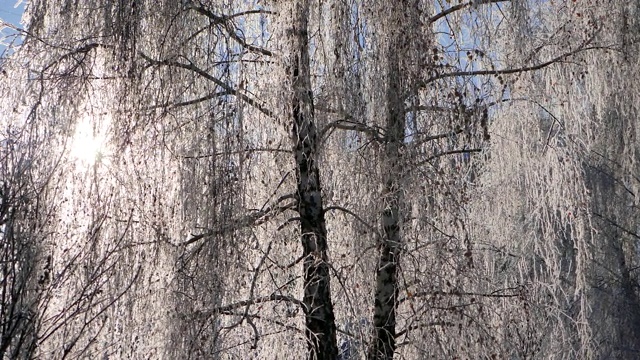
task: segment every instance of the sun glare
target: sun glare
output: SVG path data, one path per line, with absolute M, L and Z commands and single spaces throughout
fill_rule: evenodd
M 106 132 L 104 128 L 95 125 L 90 118 L 84 118 L 77 124 L 73 138 L 70 154 L 77 162 L 79 164 L 86 166 L 91 166 L 97 163 L 105 163 L 106 147 Z

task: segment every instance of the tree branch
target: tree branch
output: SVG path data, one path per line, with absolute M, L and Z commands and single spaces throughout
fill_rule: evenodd
M 604 220 L 610 224 L 611 225 L 619 229 L 623 232 L 637 239 L 640 239 L 640 238 L 637 234 L 630 230 L 620 225 L 616 222 L 605 216 L 596 212 L 592 211 L 592 214 Z
M 490 75 L 500 75 L 520 73 L 539 70 L 564 60 L 572 56 L 584 51 L 599 49 L 603 48 L 599 46 L 594 46 L 590 47 L 581 47 L 573 51 L 561 55 L 548 61 L 536 65 L 517 68 L 490 70 L 461 71 L 439 74 L 428 79 L 419 85 L 425 86 L 430 83 L 444 78 L 455 77 Z M 585 42 L 588 43 L 593 39 L 591 38 Z
M 228 15 L 224 16 L 228 19 L 230 19 L 246 15 L 256 14 L 277 15 L 279 14 L 276 12 L 262 9 L 258 9 L 256 10 L 249 10 L 240 12 L 230 15 Z
M 275 116 L 272 112 L 260 104 L 255 100 L 241 93 L 224 82 L 201 69 L 191 62 L 187 64 L 171 60 L 155 60 L 151 58 L 143 53 L 140 53 L 141 57 L 153 65 L 160 65 L 171 66 L 185 69 L 196 73 L 206 79 L 211 81 L 223 89 L 228 93 L 237 97 L 269 117 L 274 118 Z
M 421 292 L 399 299 L 398 302 L 400 304 L 404 302 L 413 298 L 417 298 L 431 296 L 456 296 L 460 297 L 465 296 L 470 296 L 490 298 L 504 298 L 517 297 L 522 295 L 521 290 L 522 292 L 522 287 L 515 287 L 511 288 L 500 289 L 489 293 L 477 293 L 475 292 L 453 291 L 448 292 L 444 291 Z M 512 293 L 502 293 L 506 291 L 515 291 Z
M 456 325 L 455 324 L 451 322 L 443 321 L 435 321 L 437 322 L 432 322 L 421 324 L 411 326 L 403 330 L 402 330 L 395 334 L 395 338 L 398 338 L 404 335 L 409 331 L 418 329 L 423 328 L 437 326 L 447 326 L 451 327 Z M 399 346 L 403 345 L 402 343 L 397 345 Z
M 235 310 L 245 307 L 249 305 L 254 305 L 274 301 L 282 301 L 289 302 L 298 306 L 306 313 L 306 309 L 305 304 L 301 301 L 293 297 L 287 295 L 275 294 L 271 294 L 271 295 L 259 297 L 258 298 L 245 300 L 235 303 L 215 308 L 210 310 L 204 311 L 196 311 L 196 315 L 201 316 L 209 316 L 215 314 L 226 314 L 228 315 Z
M 429 157 L 426 159 L 417 163 L 418 164 L 412 165 L 415 167 L 419 167 L 437 158 L 448 155 L 457 154 L 473 153 L 477 153 L 482 151 L 482 149 L 474 148 L 476 149 L 462 149 L 445 151 L 434 155 Z
M 210 154 L 206 154 L 186 156 L 182 156 L 182 158 L 187 159 L 200 159 L 219 156 L 227 155 L 242 154 L 247 153 L 245 154 L 250 154 L 256 152 L 263 152 L 286 153 L 291 153 L 292 151 L 288 149 L 272 148 L 247 148 L 241 150 L 233 151 L 221 152 Z
M 271 219 L 271 217 L 282 213 L 295 207 L 296 201 L 283 206 L 271 207 L 259 211 L 255 211 L 252 213 L 244 216 L 219 227 L 219 228 L 210 230 L 204 233 L 196 235 L 192 235 L 192 237 L 181 243 L 177 244 L 177 246 L 186 246 L 194 243 L 202 239 L 224 234 L 246 227 L 260 225 Z
M 426 142 L 434 140 L 437 140 L 445 138 L 450 138 L 464 132 L 464 129 L 460 128 L 450 132 L 439 134 L 426 136 L 426 137 L 418 139 L 421 142 Z M 415 133 L 409 134 L 404 138 L 409 137 L 417 137 L 417 136 L 422 134 L 421 132 L 417 132 Z
M 233 27 L 228 22 L 235 17 L 253 13 L 262 12 L 262 10 L 254 10 L 228 16 L 220 16 L 215 14 L 203 6 L 198 7 L 191 7 L 187 10 L 193 10 L 202 15 L 207 16 L 212 22 L 212 24 L 224 26 L 227 33 L 243 47 L 252 52 L 254 52 L 269 56 L 274 54 L 270 51 L 254 45 L 248 44 L 244 38 L 238 35 Z M 270 12 L 264 12 L 265 13 L 272 13 Z
M 378 128 L 372 127 L 366 125 L 352 120 L 348 118 L 345 119 L 337 120 L 330 123 L 325 126 L 320 132 L 320 138 L 323 139 L 325 135 L 329 130 L 334 129 L 350 130 L 359 131 L 365 133 L 371 137 L 376 140 L 381 141 L 383 138 Z
M 474 4 L 474 1 L 469 1 L 469 2 L 456 5 L 446 9 L 439 13 L 429 18 L 428 23 L 431 24 L 442 18 L 447 16 L 454 12 L 470 7 Z M 509 2 L 511 0 L 479 0 L 480 4 L 485 4 L 505 2 Z
M 373 226 L 368 223 L 353 212 L 343 207 L 339 206 L 329 206 L 324 209 L 325 213 L 331 210 L 339 210 L 348 214 L 352 216 L 357 220 L 368 228 L 373 232 L 379 236 L 377 229 Z
M 141 109 L 144 110 L 153 110 L 159 108 L 173 108 L 187 106 L 197 104 L 209 100 L 222 96 L 229 95 L 235 95 L 226 91 L 213 92 L 205 96 L 198 98 L 186 101 L 174 103 L 168 103 L 152 105 L 148 107 Z

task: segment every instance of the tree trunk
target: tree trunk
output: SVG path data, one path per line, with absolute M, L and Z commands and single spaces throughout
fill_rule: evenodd
M 308 0 L 296 1 L 294 8 L 294 25 L 292 33 L 292 57 L 291 72 L 293 88 L 293 98 L 292 109 L 294 150 L 296 165 L 298 210 L 300 217 L 304 264 L 304 302 L 306 309 L 306 334 L 309 350 L 309 359 L 319 360 L 326 359 L 334 360 L 338 355 L 335 320 L 331 296 L 329 267 L 327 263 L 327 234 L 321 194 L 320 175 L 317 160 L 317 134 L 314 121 L 314 112 L 309 69 L 308 35 L 307 30 L 309 11 Z
M 376 282 L 374 320 L 375 331 L 372 345 L 369 351 L 369 359 L 392 359 L 396 346 L 395 338 L 396 332 L 396 311 L 398 296 L 397 265 L 401 249 L 400 216 L 400 207 L 401 197 L 399 189 L 398 179 L 401 175 L 402 166 L 400 149 L 403 145 L 405 123 L 402 96 L 402 82 L 397 52 L 390 48 L 388 55 L 388 74 L 385 152 L 383 169 L 384 183 L 384 190 L 383 195 L 384 207 L 381 218 L 384 234 L 384 238 L 380 248 L 379 263 L 376 276 Z

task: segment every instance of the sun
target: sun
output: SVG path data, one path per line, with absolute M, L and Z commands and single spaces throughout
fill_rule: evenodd
M 107 141 L 105 124 L 98 124 L 89 117 L 86 117 L 77 122 L 70 149 L 70 155 L 75 160 L 78 165 L 88 166 L 92 166 L 96 164 L 105 162 L 107 153 Z

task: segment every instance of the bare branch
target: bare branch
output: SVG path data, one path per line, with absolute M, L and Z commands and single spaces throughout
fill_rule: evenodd
M 206 79 L 211 81 L 223 89 L 228 93 L 237 97 L 269 117 L 276 117 L 273 113 L 255 100 L 233 88 L 224 82 L 201 69 L 191 62 L 187 64 L 171 60 L 160 60 L 160 61 L 152 59 L 143 53 L 140 53 L 141 57 L 148 61 L 151 65 L 160 65 L 171 66 L 185 69 L 196 73 Z
M 444 78 L 455 77 L 477 76 L 488 75 L 500 75 L 513 74 L 533 71 L 542 69 L 549 66 L 563 61 L 572 56 L 584 51 L 599 49 L 603 49 L 603 47 L 597 46 L 591 47 L 580 47 L 580 48 L 561 55 L 548 61 L 536 65 L 517 68 L 490 70 L 462 71 L 439 74 L 428 79 L 421 84 L 423 86 L 430 83 Z
M 141 110 L 152 110 L 160 108 L 173 108 L 187 106 L 196 104 L 222 96 L 229 95 L 235 95 L 226 91 L 213 92 L 205 96 L 195 99 L 182 102 L 158 104 L 147 107 Z
M 195 315 L 202 316 L 209 316 L 215 314 L 226 314 L 228 315 L 235 310 L 245 307 L 249 305 L 254 305 L 274 301 L 282 301 L 291 303 L 296 305 L 303 309 L 306 312 L 305 304 L 301 301 L 291 296 L 278 294 L 271 294 L 271 295 L 259 297 L 258 298 L 245 300 L 235 303 L 215 308 L 210 310 L 204 311 L 197 311 Z
M 188 159 L 201 159 L 206 158 L 226 155 L 243 154 L 250 154 L 256 152 L 263 152 L 286 153 L 291 153 L 291 150 L 287 149 L 273 148 L 248 148 L 241 150 L 233 151 L 221 152 L 210 154 L 193 155 L 189 156 L 184 156 L 181 158 Z
M 228 15 L 224 16 L 228 19 L 230 19 L 242 16 L 254 14 L 274 15 L 278 15 L 278 13 L 276 12 L 262 9 L 258 9 L 256 10 L 249 10 L 240 12 L 230 15 Z
M 234 220 L 215 229 L 210 230 L 204 233 L 196 235 L 181 243 L 177 244 L 177 246 L 186 246 L 194 243 L 202 239 L 225 234 L 246 227 L 260 225 L 268 221 L 273 217 L 295 207 L 296 201 L 282 206 L 277 206 L 269 207 L 263 210 L 254 211 L 249 214 Z
M 457 154 L 462 154 L 477 153 L 482 151 L 482 149 L 475 148 L 473 149 L 462 149 L 445 151 L 431 156 L 424 160 L 419 162 L 413 166 L 417 167 L 420 167 L 429 162 L 443 156 Z
M 431 322 L 415 325 L 400 331 L 395 334 L 396 338 L 400 337 L 404 335 L 409 331 L 424 328 L 436 326 L 447 326 L 451 327 L 456 325 L 455 324 L 451 322 L 443 321 L 434 321 L 436 322 Z M 398 346 L 404 345 L 403 343 L 399 343 Z
M 423 138 L 418 139 L 422 142 L 425 142 L 447 138 L 451 138 L 465 131 L 461 128 L 457 128 L 456 130 L 450 132 L 439 134 L 433 135 L 429 135 Z M 416 132 L 416 133 L 409 134 L 405 137 L 413 137 L 423 134 L 420 132 Z
M 468 2 L 459 4 L 451 7 L 429 18 L 428 23 L 432 24 L 440 19 L 449 15 L 455 12 L 472 6 L 476 1 L 470 1 Z M 480 2 L 483 4 L 496 3 L 504 2 L 508 2 L 512 0 L 485 0 Z
M 379 236 L 381 236 L 380 235 L 375 227 L 371 225 L 356 214 L 353 212 L 341 206 L 329 206 L 324 209 L 325 213 L 332 210 L 339 210 L 348 214 L 352 216 L 357 220 L 368 228 L 373 232 Z
M 611 225 L 619 229 L 623 232 L 637 239 L 640 239 L 640 236 L 638 235 L 634 232 L 618 224 L 618 223 L 606 216 L 596 212 L 590 212 L 594 215 L 604 220 Z
M 522 295 L 522 287 L 512 287 L 510 288 L 501 289 L 488 293 L 465 292 L 463 291 L 452 291 L 448 292 L 444 291 L 419 292 L 406 297 L 402 298 L 398 300 L 399 304 L 411 299 L 415 298 L 419 298 L 431 296 L 449 296 L 466 297 L 468 296 L 490 298 L 506 298 L 517 297 Z
M 368 135 L 372 138 L 379 141 L 383 140 L 380 129 L 376 127 L 372 127 L 359 122 L 357 122 L 347 118 L 334 121 L 326 125 L 320 132 L 320 138 L 324 138 L 326 133 L 330 130 L 334 129 L 351 130 L 362 132 Z
M 382 133 L 382 129 L 378 127 L 373 127 L 354 120 L 353 116 L 345 112 L 321 105 L 315 106 L 315 110 L 327 113 L 336 114 L 344 118 L 342 119 L 336 120 L 326 125 L 319 133 L 320 140 L 330 136 L 326 133 L 331 132 L 335 129 L 350 130 L 359 131 L 365 133 L 375 140 L 381 141 L 383 138 Z
M 267 12 L 260 10 L 254 10 L 249 12 L 245 12 L 229 16 L 220 16 L 215 14 L 203 6 L 191 7 L 189 9 L 208 17 L 214 25 L 220 25 L 224 26 L 227 33 L 243 47 L 252 52 L 254 52 L 269 56 L 274 54 L 270 51 L 254 45 L 248 44 L 245 39 L 238 35 L 235 28 L 230 24 L 230 20 L 237 16 L 241 16 L 245 14 L 256 13 L 266 13 L 271 14 L 271 12 Z

